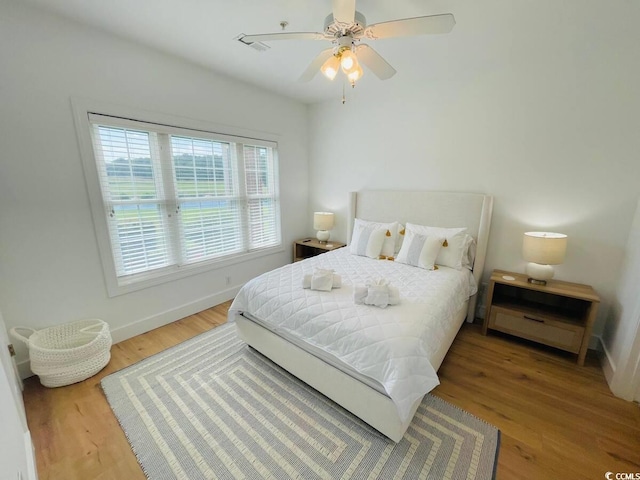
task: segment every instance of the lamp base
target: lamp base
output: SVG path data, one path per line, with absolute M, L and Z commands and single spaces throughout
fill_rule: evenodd
M 330 235 L 329 231 L 325 230 L 319 230 L 316 236 L 319 242 L 322 243 L 327 243 L 330 237 Z
M 554 268 L 550 265 L 545 265 L 531 262 L 527 264 L 525 271 L 529 277 L 527 282 L 537 285 L 546 285 L 548 280 L 552 279 L 554 275 Z

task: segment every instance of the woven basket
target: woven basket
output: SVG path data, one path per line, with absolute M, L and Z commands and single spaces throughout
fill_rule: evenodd
M 87 319 L 50 327 L 37 331 L 27 327 L 14 327 L 9 331 L 13 336 L 28 345 L 32 372 L 39 376 L 41 384 L 48 387 L 59 387 L 82 381 L 94 375 L 107 365 L 110 359 L 110 349 L 112 342 L 108 324 L 100 319 Z M 20 334 L 21 329 L 30 332 L 26 337 Z

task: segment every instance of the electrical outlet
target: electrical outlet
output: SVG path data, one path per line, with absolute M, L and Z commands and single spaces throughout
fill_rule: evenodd
M 231 278 L 230 276 L 226 276 L 225 279 L 226 280 L 226 284 L 227 286 L 231 285 Z

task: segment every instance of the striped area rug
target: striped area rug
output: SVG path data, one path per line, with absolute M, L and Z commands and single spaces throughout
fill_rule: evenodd
M 234 324 L 226 324 L 104 378 L 102 388 L 144 472 L 149 479 L 335 479 L 494 479 L 500 432 L 492 426 L 431 395 L 426 396 L 402 441 L 396 444 L 244 344 L 237 336 Z

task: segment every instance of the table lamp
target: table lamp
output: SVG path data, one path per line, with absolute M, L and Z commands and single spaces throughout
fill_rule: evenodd
M 314 229 L 317 230 L 317 238 L 320 243 L 325 243 L 329 240 L 330 236 L 329 230 L 331 230 L 334 226 L 334 214 L 330 212 L 314 212 Z
M 529 276 L 528 282 L 538 285 L 545 285 L 554 275 L 554 270 L 552 266 L 563 263 L 566 251 L 567 239 L 567 235 L 559 233 L 545 232 L 524 232 L 523 251 L 523 257 L 528 262 L 525 272 Z

